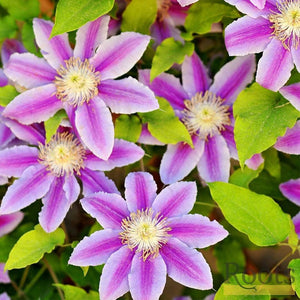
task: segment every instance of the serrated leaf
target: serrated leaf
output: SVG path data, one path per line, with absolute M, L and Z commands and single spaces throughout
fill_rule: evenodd
M 255 244 L 259 246 L 268 246 L 277 244 L 285 239 L 288 235 L 290 231 L 290 224 L 289 215 L 285 214 L 277 203 L 271 198 L 267 196 L 257 194 L 247 189 L 223 182 L 208 183 L 213 199 L 217 202 L 226 220 L 233 226 L 240 231 L 248 235 L 249 239 Z
M 183 62 L 185 55 L 191 56 L 194 50 L 194 45 L 188 41 L 184 44 L 178 41 L 175 41 L 174 38 L 167 38 L 158 46 L 155 54 L 153 60 L 152 67 L 150 73 L 150 78 L 151 82 L 156 76 L 167 70 L 175 63 L 181 64 Z
M 65 300 L 83 300 L 81 299 L 88 300 L 99 300 L 99 293 L 94 291 L 89 291 L 89 293 L 88 293 L 84 290 L 78 287 L 73 286 L 69 285 L 58 284 L 54 284 L 54 286 L 58 287 L 63 290 L 65 296 Z
M 160 141 L 167 144 L 175 144 L 179 142 L 185 142 L 192 146 L 193 144 L 190 135 L 187 130 L 183 123 L 176 117 L 174 112 L 171 106 L 168 101 L 163 98 L 157 97 L 159 104 L 160 108 L 154 111 L 147 113 L 140 113 L 139 115 L 141 116 L 144 123 L 148 123 L 148 129 L 152 135 Z
M 292 260 L 291 260 L 288 266 L 289 269 L 291 269 L 290 273 L 291 277 L 292 287 L 293 289 L 296 293 L 299 298 L 300 296 L 300 259 L 294 259 Z
M 300 114 L 297 110 L 278 93 L 265 89 L 255 82 L 252 86 L 241 92 L 233 106 L 233 110 L 235 119 L 234 134 L 239 158 L 242 168 L 246 160 L 256 153 L 260 153 L 274 145 L 278 137 L 284 135 L 288 127 L 292 127 L 295 123 Z
M 1 0 L 1 4 L 9 13 L 13 17 L 18 20 L 23 20 L 30 19 L 39 15 L 40 11 L 40 5 L 38 0 L 13 0 L 15 1 L 7 0 Z
M 51 138 L 56 132 L 60 124 L 63 119 L 68 118 L 66 113 L 64 110 L 60 110 L 52 117 L 46 121 L 44 122 L 46 134 L 46 141 L 49 142 Z
M 132 0 L 127 6 L 125 10 L 122 15 L 122 19 L 121 30 L 124 31 L 132 31 L 139 32 L 145 34 L 149 34 L 151 25 L 153 24 L 156 18 L 157 14 L 157 0 Z
M 263 169 L 264 164 L 262 164 L 255 170 L 251 169 L 247 167 L 244 167 L 244 169 L 239 169 L 235 171 L 234 172 L 230 177 L 228 182 L 242 187 L 248 188 L 250 183 L 256 178 L 258 177 L 260 173 Z
M 214 250 L 214 254 L 217 260 L 217 265 L 218 269 L 223 276 L 223 277 L 227 279 L 229 270 L 230 267 L 234 267 L 236 272 L 239 273 L 243 272 L 246 264 L 246 260 L 243 251 L 242 247 L 239 242 L 229 237 L 224 240 L 216 245 L 215 244 Z
M 42 258 L 45 253 L 51 253 L 57 245 L 61 245 L 64 243 L 65 235 L 63 229 L 59 228 L 53 232 L 49 233 L 45 232 L 40 225 L 36 225 L 33 230 L 30 231 L 21 236 L 11 251 L 5 266 L 5 269 L 9 270 L 14 269 L 19 269 L 38 262 Z
M 132 116 L 128 115 L 122 115 L 116 119 L 115 126 L 115 138 L 122 139 L 132 142 L 137 142 L 137 141 L 140 136 L 142 128 L 142 125 L 139 118 L 137 116 L 133 115 Z
M 6 106 L 19 94 L 15 88 L 14 86 L 8 85 L 7 86 L 1 87 L 0 88 L 0 105 L 2 106 Z
M 218 23 L 225 17 L 234 19 L 239 17 L 240 15 L 235 7 L 227 4 L 223 1 L 217 0 L 213 0 L 205 1 L 201 0 L 191 6 L 189 10 L 188 9 L 188 14 L 185 21 L 185 27 L 187 31 L 183 36 L 185 38 L 193 37 L 192 36 L 193 33 L 203 34 L 207 33 L 211 31 L 211 27 L 213 23 Z
M 50 37 L 67 32 L 72 31 L 77 29 L 86 23 L 94 20 L 110 11 L 113 8 L 114 0 L 84 0 L 86 1 L 78 0 L 60 0 L 57 5 L 55 17 L 55 23 L 51 33 Z

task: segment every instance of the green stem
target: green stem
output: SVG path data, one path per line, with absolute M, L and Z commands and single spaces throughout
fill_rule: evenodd
M 49 272 L 49 273 L 52 278 L 54 282 L 54 283 L 59 284 L 59 283 L 58 279 L 54 271 L 51 266 L 48 262 L 45 257 L 41 260 L 43 260 L 43 262 L 47 268 Z M 60 300 L 64 300 L 64 296 L 62 291 L 57 285 L 56 288 L 57 288 L 60 298 L 62 299 Z
M 195 205 L 200 205 L 209 206 L 214 208 L 218 208 L 218 206 L 214 204 L 204 203 L 206 202 L 201 202 L 197 201 L 196 203 L 195 201 Z
M 30 265 L 26 267 L 23 273 L 19 286 L 20 289 L 22 289 L 24 285 L 28 275 L 30 267 Z
M 32 280 L 30 282 L 25 289 L 25 293 L 28 293 L 30 290 L 35 284 L 43 274 L 47 268 L 46 267 L 44 264 L 42 267 Z

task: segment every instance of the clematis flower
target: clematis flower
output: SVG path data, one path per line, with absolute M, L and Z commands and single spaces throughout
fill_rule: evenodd
M 43 207 L 39 215 L 39 221 L 41 225 L 46 232 L 54 231 L 60 224 L 63 220 L 73 202 L 77 200 L 80 192 L 80 187 L 75 177 L 81 179 L 83 187 L 83 194 L 86 195 L 99 191 L 118 193 L 115 184 L 100 171 L 105 171 L 135 162 L 143 157 L 144 151 L 139 147 L 133 143 L 122 140 L 115 140 L 114 147 L 111 155 L 108 160 L 102 160 L 94 155 L 82 145 L 72 131 L 61 128 L 51 139 L 47 144 L 45 139 L 39 132 L 31 133 L 32 141 L 35 136 L 35 144 L 39 147 L 30 147 L 25 145 L 17 146 L 0 151 L 0 175 L 19 177 L 9 188 L 2 201 L 0 208 L 0 214 L 6 214 L 11 213 L 19 210 L 31 204 L 37 199 L 42 198 Z M 20 135 L 28 134 L 28 132 L 24 132 L 24 128 L 19 128 L 14 122 L 14 130 Z
M 107 159 L 112 152 L 114 139 L 114 129 L 111 114 L 107 106 L 115 113 L 126 113 L 145 112 L 158 108 L 158 104 L 152 92 L 146 87 L 131 77 L 118 80 L 114 79 L 128 72 L 141 57 L 151 37 L 132 32 L 125 32 L 117 36 L 112 37 L 106 40 L 109 19 L 108 15 L 86 24 L 77 31 L 75 47 L 73 51 L 69 45 L 67 33 L 49 39 L 53 24 L 49 21 L 34 18 L 33 25 L 36 41 L 41 50 L 44 58 L 39 58 L 29 53 L 13 54 L 5 68 L 5 73 L 10 79 L 29 89 L 16 97 L 4 110 L 4 116 L 15 119 L 24 124 L 30 124 L 47 120 L 63 107 L 68 115 L 72 126 L 76 127 L 79 137 L 88 148 L 97 156 L 102 159 Z
M 281 192 L 284 196 L 295 204 L 299 206 L 300 206 L 300 178 L 298 179 L 292 179 L 279 185 L 279 188 Z M 295 230 L 299 238 L 300 238 L 300 212 L 295 216 L 294 216 L 292 220 L 295 226 Z
M 208 265 L 200 252 L 193 249 L 207 247 L 218 242 L 227 236 L 227 231 L 218 223 L 198 214 L 188 215 L 196 200 L 197 189 L 195 182 L 183 182 L 175 183 L 167 187 L 156 195 L 157 186 L 151 175 L 145 172 L 129 173 L 125 181 L 125 201 L 120 195 L 101 192 L 93 194 L 81 200 L 82 207 L 101 224 L 104 229 L 84 238 L 75 248 L 69 260 L 70 264 L 80 266 L 99 265 L 105 263 L 100 281 L 99 291 L 100 299 L 111 300 L 116 299 L 130 290 L 133 299 L 153 300 L 158 299 L 162 292 L 166 281 L 166 274 L 179 283 L 197 289 L 212 289 L 212 276 Z
M 183 41 L 180 35 L 180 30 L 176 26 L 184 25 L 187 14 L 188 7 L 184 7 L 180 6 L 176 0 L 157 0 L 157 16 L 156 20 L 150 29 L 151 35 L 155 41 L 154 46 L 158 46 L 163 40 L 170 37 L 174 37 L 175 40 Z
M 256 78 L 257 82 L 264 87 L 277 92 L 288 80 L 295 63 L 296 68 L 300 73 L 300 46 L 299 48 L 300 38 L 299 26 L 300 18 L 300 0 L 267 0 L 264 10 L 257 10 L 258 14 L 254 19 L 251 11 L 247 6 L 242 11 L 248 15 L 241 18 L 227 26 L 225 30 L 225 42 L 229 55 L 236 56 L 243 56 L 252 53 L 257 53 L 264 52 L 258 63 Z
M 230 157 L 238 159 L 233 134 L 233 126 L 232 105 L 240 91 L 242 91 L 252 80 L 255 69 L 255 59 L 253 55 L 235 59 L 228 63 L 216 74 L 214 82 L 212 85 L 206 69 L 198 56 L 194 53 L 191 57 L 186 56 L 182 66 L 182 80 L 183 84 L 181 85 L 179 79 L 170 74 L 163 73 L 157 77 L 150 83 L 150 70 L 140 70 L 139 75 L 140 81 L 146 84 L 153 90 L 155 94 L 168 100 L 173 107 L 176 113 L 180 119 L 185 125 L 191 135 L 194 147 L 193 149 L 187 144 L 182 142 L 175 145 L 168 145 L 166 153 L 163 156 L 160 167 L 160 174 L 162 181 L 166 184 L 172 183 L 182 179 L 187 175 L 197 166 L 200 176 L 206 181 L 228 181 L 230 165 Z

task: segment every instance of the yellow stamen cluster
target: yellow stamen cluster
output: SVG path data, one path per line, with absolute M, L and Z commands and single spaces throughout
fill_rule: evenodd
M 157 17 L 159 21 L 162 21 L 166 16 L 171 5 L 171 0 L 157 0 Z
M 185 100 L 184 103 L 186 107 L 183 111 L 183 121 L 190 134 L 197 134 L 200 138 L 205 139 L 209 136 L 211 137 L 217 134 L 224 129 L 224 125 L 230 125 L 230 119 L 228 110 L 229 106 L 223 104 L 224 100 L 208 90 L 204 93 L 198 93 L 190 100 Z
M 85 156 L 85 150 L 79 140 L 75 138 L 73 134 L 66 132 L 62 133 L 58 133 L 50 139 L 49 143 L 44 145 L 40 144 L 39 146 L 40 150 L 39 155 L 39 162 L 47 167 L 47 169 L 54 175 L 58 177 L 65 175 L 69 176 L 75 172 L 80 175 L 80 169 L 84 167 L 83 161 Z
M 289 49 L 292 47 L 296 49 L 298 48 L 300 41 L 300 0 L 282 0 L 277 2 L 278 12 L 273 12 L 269 15 L 269 19 L 272 24 L 271 28 L 274 30 L 273 35 L 282 42 L 284 48 Z
M 66 102 L 71 105 L 76 106 L 81 105 L 86 102 L 98 95 L 98 86 L 100 82 L 100 72 L 95 72 L 95 68 L 89 63 L 88 59 L 86 59 L 82 62 L 80 58 L 71 57 L 68 61 L 65 61 L 65 66 L 62 66 L 57 70 L 58 76 L 55 77 L 56 92 L 56 96 L 62 101 Z
M 127 244 L 130 249 L 135 249 L 136 252 L 141 252 L 144 261 L 150 256 L 155 257 L 159 254 L 159 250 L 163 245 L 167 243 L 169 235 L 168 232 L 172 229 L 169 227 L 167 227 L 167 222 L 166 218 L 163 218 L 157 214 L 153 217 L 153 211 L 152 208 L 140 211 L 139 209 L 136 213 L 131 213 L 130 216 L 122 220 L 122 228 L 123 230 L 120 234 L 121 239 L 123 244 Z

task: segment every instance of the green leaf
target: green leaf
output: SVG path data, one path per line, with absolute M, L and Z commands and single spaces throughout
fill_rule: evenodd
M 89 291 L 89 293 L 88 293 L 84 290 L 78 287 L 73 286 L 69 285 L 58 284 L 54 284 L 54 286 L 58 287 L 63 290 L 65 296 L 65 300 L 83 300 L 81 299 L 88 300 L 99 300 L 99 295 L 97 292 L 93 291 Z
M 292 127 L 295 123 L 300 114 L 297 110 L 278 93 L 265 89 L 255 82 L 253 85 L 240 93 L 233 107 L 234 116 L 236 120 L 234 130 L 234 134 L 240 163 L 242 167 L 247 159 L 251 157 L 254 154 L 262 152 L 271 146 L 274 145 L 278 137 L 284 135 L 288 127 Z
M 248 188 L 250 183 L 256 178 L 258 177 L 260 173 L 263 169 L 264 164 L 262 164 L 255 170 L 251 169 L 246 166 L 243 170 L 241 169 L 236 170 L 230 177 L 229 180 L 230 183 L 243 187 Z
M 288 243 L 291 248 L 293 252 L 293 253 L 297 250 L 298 244 L 299 241 L 298 236 L 295 230 L 295 226 L 291 218 L 290 219 L 291 228 L 288 238 Z
M 60 124 L 63 119 L 68 118 L 66 113 L 64 110 L 60 110 L 52 117 L 46 121 L 44 122 L 46 134 L 46 141 L 49 142 L 51 138 L 56 132 Z
M 188 12 L 185 22 L 185 27 L 188 33 L 183 34 L 183 37 L 189 39 L 193 33 L 204 34 L 210 32 L 212 24 L 220 22 L 224 17 L 234 18 L 238 18 L 240 15 L 235 7 L 227 4 L 223 1 L 217 0 L 207 0 L 205 1 L 201 0 L 191 6 Z
M 0 87 L 0 105 L 2 106 L 6 106 L 19 94 L 15 88 L 16 87 L 14 87 L 10 85 L 6 85 L 8 86 Z
M 246 260 L 243 251 L 242 246 L 235 240 L 229 237 L 224 240 L 216 245 L 215 244 L 214 250 L 214 254 L 217 260 L 217 266 L 219 271 L 220 271 L 224 278 L 228 278 L 228 273 L 230 268 L 233 266 L 237 273 L 243 272 L 246 264 Z
M 17 30 L 17 26 L 15 20 L 15 19 L 10 16 L 6 16 L 2 18 L 0 18 L 0 40 L 2 40 L 8 38 L 13 38 L 16 36 Z
M 293 289 L 296 293 L 299 298 L 300 296 L 300 259 L 294 259 L 292 260 L 291 260 L 288 266 L 289 269 L 291 269 L 290 273 L 291 277 L 292 287 Z
M 249 239 L 255 244 L 259 246 L 267 246 L 274 245 L 284 240 L 288 235 L 290 231 L 290 224 L 289 215 L 285 214 L 277 203 L 271 198 L 264 195 L 257 194 L 247 189 L 230 184 L 221 182 L 208 183 L 213 199 L 217 202 L 224 215 L 226 220 L 238 230 L 248 235 Z
M 18 20 L 23 20 L 30 19 L 39 15 L 40 11 L 40 5 L 38 0 L 13 0 L 15 1 L 7 0 L 1 0 L 1 4 L 9 13 L 13 17 Z
M 84 0 L 86 1 L 78 0 L 60 0 L 57 5 L 55 17 L 55 23 L 51 33 L 50 37 L 77 29 L 86 23 L 94 20 L 110 11 L 113 8 L 114 0 Z
M 260 276 L 255 275 L 239 274 L 235 274 L 222 284 L 215 296 L 214 300 L 271 300 L 270 293 L 263 283 L 258 279 L 264 276 L 263 281 L 265 280 L 266 274 L 259 274 Z
M 264 159 L 264 166 L 265 170 L 269 172 L 270 175 L 279 180 L 281 176 L 281 170 L 280 163 L 277 150 L 273 148 L 270 148 L 264 152 L 263 153 L 262 155 Z
M 150 26 L 154 23 L 157 15 L 157 0 L 132 0 L 126 8 L 122 15 L 122 19 L 121 30 L 124 31 L 132 31 L 139 32 L 145 34 L 149 34 L 150 30 Z
M 185 55 L 191 56 L 194 50 L 194 45 L 188 42 L 184 44 L 178 41 L 175 41 L 174 38 L 167 38 L 158 46 L 155 54 L 153 60 L 153 62 L 150 74 L 150 78 L 151 82 L 156 76 L 167 70 L 175 63 L 181 64 L 183 62 Z
M 116 119 L 115 126 L 115 138 L 117 138 L 127 140 L 131 142 L 137 142 L 137 141 L 140 136 L 142 128 L 142 125 L 139 118 L 137 116 L 133 115 L 121 115 L 120 117 Z
M 15 269 L 19 269 L 38 262 L 42 258 L 45 253 L 51 253 L 57 245 L 63 245 L 65 236 L 63 229 L 59 228 L 53 232 L 49 233 L 45 232 L 40 225 L 35 225 L 34 229 L 22 235 L 11 251 L 8 259 L 4 268 L 8 270 Z
M 146 113 L 139 113 L 144 123 L 148 123 L 148 128 L 151 134 L 160 141 L 167 144 L 175 144 L 179 142 L 187 142 L 190 146 L 194 146 L 193 145 L 190 135 L 187 130 L 183 123 L 176 117 L 174 112 L 171 106 L 168 101 L 162 98 L 157 97 L 159 104 L 160 108 L 152 112 Z
M 22 42 L 25 47 L 29 52 L 33 53 L 38 56 L 42 56 L 36 46 L 34 33 L 32 24 L 28 23 L 24 23 L 23 27 L 22 28 Z

